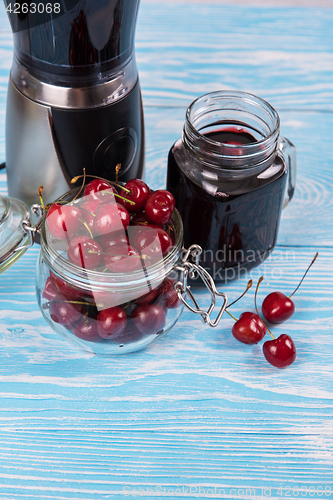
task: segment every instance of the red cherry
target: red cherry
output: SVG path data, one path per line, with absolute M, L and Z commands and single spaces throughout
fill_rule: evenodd
M 160 304 L 144 304 L 136 306 L 131 315 L 134 324 L 137 329 L 143 334 L 150 335 L 162 333 L 163 329 L 165 325 L 166 317 L 166 311 L 164 307 Z
M 125 232 L 122 229 L 122 231 L 106 234 L 99 237 L 99 243 L 105 252 L 111 248 L 116 245 L 125 245 L 129 246 L 129 240 Z
M 165 190 L 158 190 L 149 195 L 145 205 L 145 211 L 148 221 L 154 224 L 164 224 L 168 223 L 171 218 L 173 211 L 175 207 L 175 198 L 169 191 Z
M 134 248 L 128 245 L 122 244 L 118 244 L 111 247 L 104 255 L 104 263 L 107 268 L 113 272 L 118 273 L 127 273 L 132 272 L 141 268 L 142 266 L 139 252 Z
M 296 349 L 293 341 L 290 336 L 282 333 L 277 339 L 266 341 L 263 346 L 263 353 L 267 361 L 274 366 L 278 368 L 282 368 L 286 367 L 290 365 L 295 361 L 296 357 Z
M 133 243 L 134 247 L 141 251 L 141 253 L 147 253 L 150 255 L 160 257 L 161 253 L 165 255 L 173 246 L 171 238 L 167 232 L 163 229 L 158 227 L 154 228 L 150 227 L 142 227 L 134 233 Z
M 67 325 L 72 324 L 79 320 L 82 316 L 82 313 L 75 306 L 75 305 L 70 303 L 65 300 L 63 296 L 59 294 L 50 302 L 49 311 L 50 316 L 53 321 L 59 324 L 63 325 Z
M 133 324 L 131 320 L 129 320 L 125 329 L 123 333 L 116 337 L 115 340 L 118 344 L 119 343 L 120 347 L 124 344 L 128 344 L 133 343 L 139 340 L 143 337 L 143 335 Z
M 118 203 L 105 202 L 107 203 L 102 203 L 97 207 L 96 214 L 94 222 L 94 230 L 96 234 L 101 235 L 106 234 L 110 232 L 118 231 L 129 226 L 130 220 L 130 216 L 127 210 L 121 205 Z
M 86 269 L 94 269 L 100 265 L 103 259 L 103 251 L 100 245 L 94 240 L 86 236 L 78 236 L 71 240 L 68 247 L 67 254 L 69 260 L 76 265 Z
M 266 333 L 266 328 L 260 317 L 256 314 L 251 312 L 245 312 L 240 315 L 239 320 L 234 323 L 232 329 L 232 333 L 235 338 L 239 341 L 245 344 L 256 344 L 261 341 L 264 337 Z
M 50 234 L 56 238 L 64 240 L 69 239 L 73 236 L 76 235 L 79 230 L 82 223 L 79 219 L 83 219 L 83 214 L 81 210 L 77 206 L 66 204 L 68 205 L 63 205 L 58 203 L 54 203 L 49 209 L 47 213 L 46 222 L 46 227 Z
M 94 198 L 88 201 L 85 201 L 81 206 L 82 212 L 84 219 L 84 220 L 87 224 L 91 232 L 94 232 L 94 221 L 97 208 L 101 202 L 100 200 Z
M 166 278 L 160 286 L 159 289 L 160 289 L 160 293 L 161 299 L 166 308 L 171 309 L 173 309 L 181 306 L 181 302 L 176 291 L 174 287 L 175 281 L 168 278 Z
M 154 302 L 154 300 L 158 297 L 160 292 L 159 288 L 157 288 L 153 290 L 135 301 L 138 304 L 148 304 Z
M 151 224 L 148 220 L 145 213 L 143 212 L 135 214 L 132 218 L 130 224 L 134 226 L 142 226 L 155 227 L 159 227 L 163 228 L 163 225 L 161 224 Z
M 103 190 L 96 193 L 95 192 L 94 198 L 102 203 L 103 202 L 109 202 L 114 203 L 120 199 L 117 197 L 117 193 L 115 189 L 111 190 Z
M 51 301 L 58 293 L 52 282 L 50 277 L 48 277 L 45 284 L 44 290 L 42 294 L 42 297 L 48 301 Z
M 105 180 L 99 179 L 94 179 L 85 187 L 84 192 L 84 196 L 88 196 L 90 195 L 95 198 L 96 193 L 101 192 L 99 191 L 109 190 L 114 193 L 118 193 L 115 187 Z
M 130 213 L 134 213 L 141 212 L 144 208 L 150 192 L 149 188 L 146 183 L 139 179 L 132 179 L 126 183 L 125 188 L 129 189 L 131 192 L 129 193 L 123 190 L 120 193 L 120 195 L 135 203 L 132 204 L 120 199 L 119 202 L 125 206 Z
M 285 321 L 293 315 L 295 310 L 295 306 L 291 298 L 297 291 L 301 285 L 307 274 L 310 269 L 316 260 L 318 256 L 318 251 L 314 257 L 310 264 L 306 270 L 297 287 L 289 297 L 280 292 L 274 292 L 268 295 L 264 300 L 262 306 L 262 312 L 266 320 L 272 323 L 280 323 Z
M 99 335 L 103 338 L 107 339 L 111 339 L 115 338 L 123 333 L 125 329 L 127 321 L 126 313 L 123 308 L 119 306 L 115 306 L 101 311 L 98 315 L 97 320 L 97 327 Z
M 80 208 L 91 213 L 92 214 L 96 214 L 97 207 L 101 204 L 101 200 L 96 198 L 92 198 L 94 199 L 85 199 L 84 203 L 82 204 Z
M 77 337 L 83 340 L 91 342 L 98 342 L 102 341 L 102 339 L 98 332 L 97 327 L 97 321 L 88 317 L 84 316 L 79 322 L 74 325 L 72 329 L 72 333 Z
M 283 322 L 290 318 L 294 314 L 295 306 L 292 300 L 281 292 L 273 292 L 267 296 L 264 300 L 262 304 L 262 312 L 265 319 L 271 323 L 275 323 L 275 324 Z
M 75 287 L 66 282 L 65 280 L 51 271 L 50 272 L 50 279 L 55 289 L 68 300 L 79 301 L 86 296 L 86 292 L 83 290 Z

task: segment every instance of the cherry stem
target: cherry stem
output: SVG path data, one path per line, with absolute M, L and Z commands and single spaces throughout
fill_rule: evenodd
M 122 196 L 117 193 L 114 193 L 114 197 L 115 196 L 123 200 L 128 203 L 133 204 L 131 205 L 135 205 L 135 202 L 132 201 Z M 129 191 L 130 193 L 132 192 L 130 191 Z
M 81 219 L 79 219 L 86 228 L 88 231 L 91 239 L 95 239 L 93 237 L 93 235 L 87 223 L 88 222 L 86 222 Z
M 246 294 L 248 290 L 252 287 L 253 283 L 252 278 L 248 283 L 246 289 L 236 300 L 229 304 L 226 308 L 227 309 L 233 305 L 237 302 Z
M 294 295 L 301 285 L 309 270 L 314 263 L 318 256 L 318 252 L 317 252 L 314 257 L 312 261 L 305 272 L 301 280 L 296 288 L 293 292 L 289 297 L 290 298 Z
M 42 196 L 43 190 L 43 185 L 39 187 L 38 192 L 39 197 L 41 205 L 45 213 L 45 208 Z
M 86 178 L 85 168 L 83 168 L 84 173 L 83 178 L 83 182 L 81 187 L 79 191 L 73 199 L 71 203 L 76 200 L 81 193 L 84 187 Z M 135 202 L 128 200 L 124 197 L 120 195 L 117 193 L 113 193 L 114 195 L 115 196 L 133 205 L 135 205 Z M 92 177 L 104 180 L 103 178 L 92 176 L 88 176 L 91 177 Z M 73 178 L 77 180 L 83 176 L 79 176 L 75 178 Z M 125 191 L 129 193 L 131 193 L 131 191 L 127 189 Z M 121 167 L 121 164 L 118 164 L 116 168 L 120 165 L 119 171 Z M 73 183 L 73 179 L 72 178 L 71 183 Z M 116 184 L 114 185 L 118 186 L 120 185 Z
M 46 212 L 50 209 L 52 205 L 57 204 L 69 204 L 69 202 L 67 201 L 55 201 L 50 203 L 46 205 L 45 206 L 45 212 Z
M 83 169 L 83 182 L 80 188 L 80 189 L 76 195 L 71 201 L 71 203 L 72 203 L 78 198 L 82 191 L 83 190 L 86 178 L 86 172 L 84 167 Z
M 45 310 L 45 308 L 50 306 L 51 302 L 58 303 L 69 303 L 73 304 L 86 305 L 91 306 L 94 304 L 90 303 L 78 301 L 74 301 L 60 300 L 54 301 L 53 299 L 52 301 L 46 302 L 43 307 Z
M 271 336 L 274 341 L 275 339 L 275 338 L 265 323 L 262 319 L 259 313 L 257 305 L 257 295 L 260 284 L 263 280 L 264 279 L 263 276 L 261 276 L 258 281 L 256 288 L 255 295 L 255 307 L 257 314 L 259 317 L 263 322 L 267 330 Z
M 107 180 L 101 177 L 92 175 L 86 175 L 86 177 L 99 179 L 107 182 L 110 184 L 114 185 L 120 189 L 125 191 L 126 192 L 131 193 L 131 190 L 128 189 L 115 182 Z M 85 176 L 81 175 L 79 176 L 73 177 L 70 182 L 72 184 L 74 184 L 81 178 Z
M 118 184 L 118 176 L 119 172 L 121 169 L 121 163 L 118 163 L 115 168 L 116 174 L 116 181 Z
M 237 318 L 230 313 L 227 309 L 226 307 L 225 312 L 227 312 L 227 314 L 235 320 L 236 323 L 238 320 Z

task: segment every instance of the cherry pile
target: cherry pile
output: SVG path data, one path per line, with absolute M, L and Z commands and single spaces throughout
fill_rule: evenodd
M 160 261 L 171 251 L 175 244 L 174 229 L 171 218 L 175 207 L 175 200 L 172 194 L 164 189 L 152 192 L 142 180 L 132 179 L 123 186 L 115 185 L 103 179 L 93 178 L 70 202 L 58 201 L 45 208 L 47 238 L 64 246 L 67 260 L 81 269 L 101 272 L 106 277 L 118 276 L 120 272 L 129 275 L 138 271 L 145 272 Z M 146 294 L 110 307 L 108 292 L 94 292 L 73 285 L 50 269 L 47 276 L 42 296 L 44 309 L 48 309 L 49 319 L 73 333 L 79 339 L 90 342 L 110 342 L 122 345 L 136 342 L 146 336 L 159 335 L 165 330 L 168 310 L 180 310 L 181 303 L 175 290 L 175 281 L 168 276 L 156 288 L 150 287 Z M 292 364 L 296 358 L 296 349 L 292 339 L 287 333 L 275 338 L 260 316 L 256 302 L 259 286 L 263 278 L 259 278 L 255 294 L 255 312 L 243 312 L 237 320 L 228 309 L 242 297 L 252 285 L 251 280 L 244 293 L 225 309 L 235 321 L 232 330 L 234 338 L 245 344 L 256 344 L 263 340 L 268 330 L 272 338 L 263 344 L 263 353 L 267 361 L 275 367 L 283 368 Z M 317 258 L 317 253 L 290 297 L 280 292 L 270 293 L 262 302 L 262 313 L 267 323 L 276 324 L 288 320 L 296 309 L 291 298 L 299 288 L 310 268 Z
M 174 195 L 163 189 L 152 192 L 142 180 L 136 179 L 131 180 L 124 186 L 116 186 L 102 179 L 96 178 L 85 186 L 82 197 L 76 197 L 69 203 L 55 202 L 48 208 L 46 218 L 46 229 L 49 240 L 62 243 L 67 249 L 66 257 L 73 264 L 87 270 L 102 272 L 110 276 L 122 273 L 130 274 L 136 271 L 144 270 L 160 261 L 174 246 L 174 230 L 170 220 L 175 207 Z M 180 301 L 174 287 L 174 281 L 169 276 L 158 286 L 142 296 L 119 305 L 107 306 L 108 298 L 103 292 L 94 293 L 74 286 L 54 272 L 50 270 L 42 295 L 44 302 L 43 307 L 48 310 L 51 320 L 67 329 L 80 339 L 91 342 L 115 342 L 121 345 L 134 342 L 147 335 L 158 335 L 164 331 L 168 309 L 180 308 Z
M 256 313 L 250 312 L 245 312 L 240 315 L 239 319 L 235 318 L 226 308 L 226 312 L 235 320 L 232 330 L 233 336 L 239 341 L 246 344 L 256 344 L 262 340 L 268 331 L 272 338 L 263 344 L 263 352 L 264 356 L 269 363 L 278 368 L 284 368 L 292 364 L 296 358 L 296 347 L 291 337 L 286 334 L 282 334 L 276 339 L 261 318 L 258 310 L 256 301 L 258 289 L 264 277 L 261 277 L 258 282 L 255 294 L 255 305 Z M 289 297 L 280 292 L 274 292 L 269 294 L 264 300 L 262 304 L 262 313 L 267 322 L 274 324 L 282 323 L 290 318 L 293 314 L 295 310 L 295 306 L 291 298 L 299 288 L 310 268 L 316 260 L 318 253 L 316 254 L 293 293 Z M 228 306 L 229 307 L 239 300 L 247 291 L 252 285 L 252 281 L 250 281 L 246 290 L 237 300 Z

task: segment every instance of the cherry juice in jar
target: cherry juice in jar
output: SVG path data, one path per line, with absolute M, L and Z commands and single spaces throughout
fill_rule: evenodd
M 247 122 L 238 120 L 212 120 L 220 115 L 217 111 L 219 95 L 214 100 L 208 97 L 217 94 L 227 94 L 222 92 L 205 95 L 192 103 L 187 112 L 182 138 L 177 141 L 170 150 L 168 160 L 167 189 L 173 193 L 184 223 L 184 245 L 187 249 L 192 244 L 198 244 L 204 249 L 199 263 L 210 272 L 215 281 L 222 282 L 245 276 L 247 272 L 264 261 L 271 253 L 276 243 L 281 212 L 283 204 L 288 176 L 288 166 L 278 147 L 279 122 L 277 113 L 267 104 L 272 115 L 271 130 L 266 130 L 268 119 L 253 120 L 249 112 Z M 234 98 L 242 98 L 245 93 L 235 91 Z M 198 110 L 195 116 L 193 106 L 198 104 Z M 205 106 L 197 101 L 206 98 Z M 242 114 L 237 110 L 237 118 Z M 227 106 L 231 108 L 229 99 Z

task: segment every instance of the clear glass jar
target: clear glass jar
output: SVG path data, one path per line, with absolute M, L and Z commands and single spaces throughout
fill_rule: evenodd
M 282 207 L 287 205 L 294 193 L 296 173 L 296 149 L 287 139 L 280 137 L 280 122 L 278 114 L 269 103 L 251 94 L 237 91 L 220 91 L 207 94 L 195 100 L 187 110 L 182 136 L 170 149 L 168 161 L 167 188 L 175 196 L 176 205 L 182 217 L 184 228 L 184 246 L 188 247 L 195 243 L 203 248 L 200 263 L 212 276 L 215 282 L 223 282 L 243 276 L 248 271 L 261 263 L 270 255 L 276 243 Z
M 180 260 L 183 236 L 182 220 L 177 210 L 175 210 L 170 222 L 174 236 L 174 245 L 166 255 L 148 267 L 144 266 L 133 272 L 103 272 L 103 269 L 93 270 L 84 269 L 72 263 L 66 256 L 68 242 L 54 239 L 47 230 L 47 225 L 44 221 L 41 227 L 41 249 L 36 271 L 36 290 L 38 303 L 45 319 L 56 332 L 72 344 L 95 354 L 119 354 L 131 352 L 144 348 L 163 335 L 172 328 L 180 316 L 183 306 L 174 288 L 174 284 L 179 278 L 179 272 L 175 269 Z M 98 328 L 99 314 L 111 308 L 120 309 L 126 313 L 126 325 L 116 334 L 101 336 Z M 78 191 L 74 190 L 64 195 L 60 200 L 70 201 Z
M 36 288 L 37 298 L 42 314 L 53 330 L 76 347 L 95 354 L 107 355 L 133 352 L 145 347 L 162 336 L 175 325 L 185 305 L 190 311 L 200 316 L 204 323 L 212 328 L 218 325 L 227 306 L 227 295 L 217 290 L 211 276 L 199 264 L 200 248 L 197 244 L 187 249 L 182 248 L 183 226 L 179 212 L 175 209 L 170 220 L 161 233 L 159 226 L 149 226 L 141 213 L 135 215 L 128 226 L 129 218 L 125 224 L 126 230 L 112 191 L 105 190 L 100 193 L 106 204 L 89 196 L 78 198 L 82 188 L 78 188 L 65 194 L 50 207 L 45 218 L 45 209 L 39 205 L 32 205 L 31 212 L 38 221 L 34 226 L 25 204 L 11 198 L 0 197 L 0 274 L 10 267 L 37 241 L 41 244 L 36 273 Z M 91 218 L 98 215 L 90 212 L 84 202 L 107 206 L 117 214 L 110 225 L 106 224 L 106 232 L 100 233 Z M 199 306 L 187 283 L 188 278 L 195 275 L 200 277 L 210 294 L 211 303 L 206 310 Z M 51 226 L 54 215 L 59 225 Z M 135 250 L 135 242 L 141 250 Z M 114 226 L 119 223 L 117 231 Z M 70 218 L 68 211 L 73 212 Z

